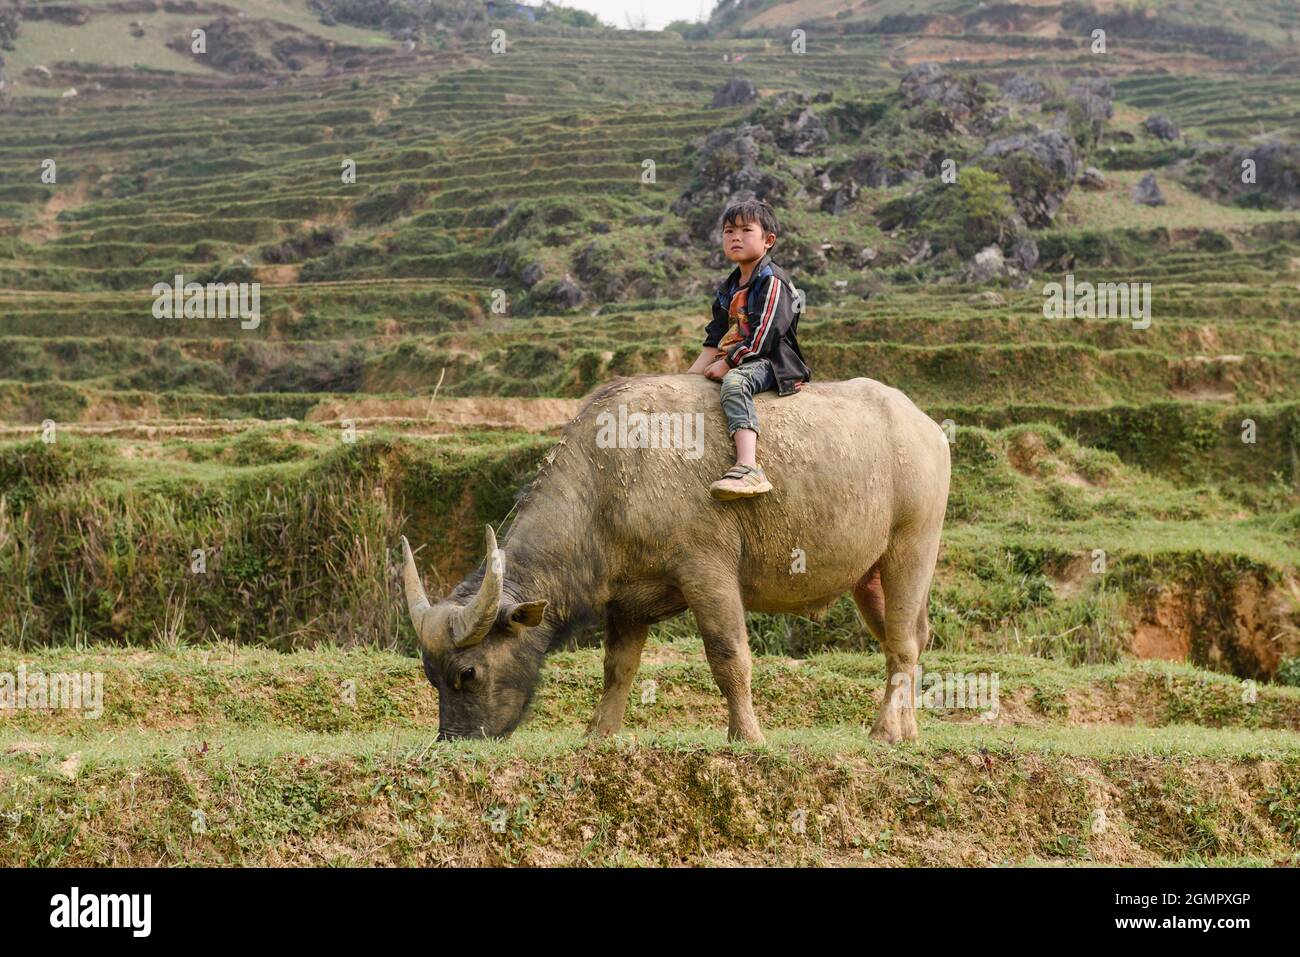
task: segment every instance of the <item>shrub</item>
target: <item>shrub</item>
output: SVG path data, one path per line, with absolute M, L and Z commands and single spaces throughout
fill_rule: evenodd
M 916 226 L 939 250 L 952 249 L 966 257 L 991 244 L 1000 244 L 1018 232 L 1009 187 L 997 173 L 972 167 L 963 169 L 954 185 L 932 180 L 916 193 L 887 203 L 880 211 L 880 226 L 887 230 L 899 225 Z

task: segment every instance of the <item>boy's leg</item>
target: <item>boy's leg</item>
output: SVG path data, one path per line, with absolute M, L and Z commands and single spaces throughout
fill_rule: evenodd
M 741 464 L 756 468 L 756 453 L 757 431 L 747 428 L 741 428 L 736 430 L 732 437 L 735 445 L 737 464 Z
M 728 371 L 723 377 L 721 383 L 721 401 L 728 423 L 728 432 L 733 438 L 740 429 L 757 434 L 759 429 L 753 395 L 775 386 L 775 375 L 769 360 L 761 359 L 744 364 Z
M 740 497 L 747 497 L 768 491 L 772 488 L 755 459 L 757 435 L 759 428 L 752 395 L 775 386 L 774 372 L 768 360 L 756 360 L 731 370 L 722 379 L 721 397 L 723 409 L 728 421 L 728 430 L 736 445 L 737 463 L 726 475 L 710 487 L 713 497 L 723 500 Z

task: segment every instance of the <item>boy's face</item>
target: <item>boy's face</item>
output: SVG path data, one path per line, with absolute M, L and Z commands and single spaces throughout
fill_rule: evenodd
M 733 262 L 742 263 L 756 261 L 774 244 L 776 237 L 774 233 L 763 234 L 761 223 L 755 220 L 747 222 L 723 223 L 723 249 L 726 256 Z

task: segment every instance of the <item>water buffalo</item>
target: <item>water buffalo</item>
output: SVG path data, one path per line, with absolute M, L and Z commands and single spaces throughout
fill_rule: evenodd
M 709 484 L 732 460 L 717 384 L 697 375 L 622 378 L 593 391 L 526 491 L 501 549 L 488 526 L 485 563 L 439 602 L 428 600 L 407 541 L 402 537 L 405 590 L 427 677 L 439 693 L 440 738 L 507 736 L 526 715 L 546 653 L 574 629 L 604 624 L 604 690 L 587 733 L 608 736 L 619 729 L 650 624 L 692 610 L 712 673 L 728 704 L 728 738 L 762 742 L 752 703 L 746 610 L 819 616 L 844 593 L 851 592 L 866 624 L 886 653 L 888 690 L 870 736 L 890 743 L 918 737 L 911 684 L 920 653 L 929 645 L 928 600 L 950 483 L 949 448 L 942 430 L 900 392 L 870 379 L 810 384 L 794 396 L 758 395 L 759 457 L 775 489 L 753 500 L 720 502 L 709 497 Z

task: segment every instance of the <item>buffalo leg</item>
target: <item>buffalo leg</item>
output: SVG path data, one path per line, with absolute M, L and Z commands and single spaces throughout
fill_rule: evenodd
M 919 738 L 915 714 L 915 692 L 916 670 L 920 654 L 928 643 L 928 598 L 938 545 L 938 532 L 931 536 L 924 536 L 918 541 L 891 548 L 881 565 L 881 582 L 884 598 L 884 649 L 886 660 L 887 682 L 881 709 L 870 735 L 874 739 L 892 743 Z
M 621 728 L 632 683 L 638 669 L 649 626 L 642 624 L 630 624 L 622 620 L 612 611 L 607 617 L 604 663 L 604 691 L 586 732 L 591 736 L 606 736 L 614 734 Z
M 727 584 L 712 583 L 706 573 L 695 580 L 710 584 L 693 586 L 683 583 L 682 590 L 695 617 L 702 636 L 707 659 L 716 682 L 727 702 L 729 711 L 728 739 L 762 744 L 764 739 L 754 713 L 751 691 L 752 664 L 744 615 L 738 584 L 733 581 Z
M 885 600 L 880 578 L 880 565 L 878 561 L 857 583 L 853 590 L 853 597 L 866 626 L 883 649 L 885 645 Z

